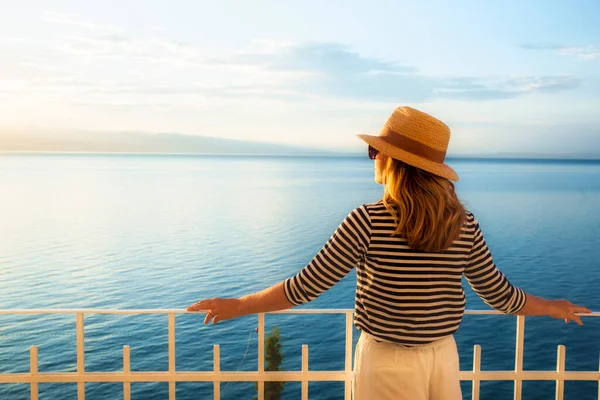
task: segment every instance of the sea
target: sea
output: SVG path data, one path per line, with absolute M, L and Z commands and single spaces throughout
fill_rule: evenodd
M 10 154 L 0 155 L 0 309 L 182 309 L 204 298 L 242 296 L 268 287 L 298 273 L 321 248 L 347 214 L 356 207 L 380 200 L 384 189 L 373 181 L 373 164 L 366 156 L 242 156 L 115 154 Z M 513 284 L 536 296 L 568 300 L 600 312 L 600 161 L 471 159 L 448 159 L 461 178 L 456 185 L 460 198 L 478 219 L 496 264 Z M 123 371 L 123 345 L 131 346 L 131 371 L 166 371 L 168 367 L 168 328 L 166 315 L 85 315 L 85 370 L 93 372 Z M 0 315 L 0 374 L 29 372 L 29 346 L 39 346 L 39 372 L 76 372 L 75 315 Z M 181 371 L 212 371 L 214 344 L 221 344 L 221 371 L 251 371 L 257 368 L 257 316 L 248 316 L 212 325 L 203 325 L 203 314 L 189 313 L 176 316 L 176 370 Z M 600 318 L 586 317 L 582 326 L 546 317 L 527 317 L 525 333 L 524 370 L 556 370 L 557 345 L 566 345 L 566 371 L 598 371 L 600 351 Z M 282 370 L 301 370 L 301 345 L 308 344 L 310 370 L 344 370 L 344 315 L 266 315 L 266 332 L 279 328 L 283 355 Z M 456 336 L 463 371 L 472 369 L 474 344 L 482 347 L 482 370 L 514 370 L 516 317 L 508 315 L 466 315 Z M 352 309 L 357 275 L 352 271 L 329 291 L 300 309 Z M 168 400 L 168 383 L 131 383 L 132 400 Z M 213 383 L 183 382 L 176 385 L 177 400 L 213 399 Z M 86 383 L 86 400 L 123 399 L 123 383 Z M 76 383 L 40 383 L 40 400 L 77 399 Z M 597 399 L 598 381 L 566 381 L 565 400 Z M 481 400 L 513 399 L 513 381 L 481 382 Z M 310 382 L 309 399 L 343 399 L 343 382 Z M 257 394 L 253 382 L 222 382 L 221 399 L 251 399 Z M 523 382 L 523 399 L 554 399 L 555 381 L 531 382 Z M 0 384 L 0 400 L 29 400 L 29 384 Z M 468 310 L 489 310 L 465 282 Z M 285 383 L 282 399 L 300 399 L 300 382 Z M 462 382 L 464 399 L 471 399 L 471 382 Z M 360 334 L 354 329 L 354 343 Z

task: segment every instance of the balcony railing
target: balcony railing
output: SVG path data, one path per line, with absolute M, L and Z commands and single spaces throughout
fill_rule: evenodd
M 78 400 L 85 400 L 85 382 L 123 382 L 124 400 L 131 400 L 131 382 L 168 382 L 169 390 L 169 400 L 175 400 L 175 386 L 177 382 L 214 382 L 214 400 L 220 400 L 221 382 L 258 382 L 258 400 L 264 400 L 264 381 L 290 381 L 301 382 L 301 395 L 303 400 L 308 400 L 308 383 L 316 381 L 339 381 L 345 383 L 345 399 L 350 400 L 351 394 L 353 339 L 353 310 L 314 310 L 308 309 L 283 311 L 269 314 L 345 314 L 345 366 L 343 371 L 310 371 L 308 367 L 309 351 L 307 344 L 302 346 L 302 362 L 300 371 L 265 372 L 264 343 L 265 314 L 258 314 L 258 364 L 256 372 L 236 372 L 222 371 L 220 367 L 220 345 L 213 346 L 213 372 L 197 372 L 175 371 L 175 318 L 177 314 L 189 313 L 184 310 L 153 309 L 149 310 L 60 309 L 17 309 L 13 310 L 0 310 L 0 314 L 74 314 L 76 318 L 76 338 L 77 372 L 38 373 L 38 346 L 30 346 L 30 373 L 10 373 L 0 374 L 0 383 L 28 383 L 30 387 L 30 400 L 38 400 L 38 383 L 77 383 Z M 86 372 L 84 366 L 84 317 L 88 314 L 168 314 L 168 371 L 146 372 L 131 372 L 130 367 L 130 346 L 123 346 L 123 372 Z M 566 348 L 562 345 L 558 345 L 556 371 L 523 371 L 525 317 L 517 315 L 515 349 L 515 369 L 511 371 L 482 371 L 480 367 L 481 363 L 481 346 L 474 345 L 473 371 L 461 371 L 460 380 L 472 382 L 472 400 L 480 400 L 480 381 L 514 381 L 514 400 L 522 400 L 522 381 L 556 381 L 555 400 L 564 400 L 564 381 L 598 381 L 598 400 L 600 400 L 600 371 L 565 371 Z M 466 315 L 492 315 L 501 313 L 494 311 L 466 311 Z M 583 317 L 600 317 L 600 312 L 584 314 Z

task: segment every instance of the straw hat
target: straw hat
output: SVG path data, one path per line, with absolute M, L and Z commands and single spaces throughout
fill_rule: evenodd
M 450 137 L 450 130 L 447 125 L 430 115 L 407 106 L 396 108 L 383 127 L 379 136 L 366 135 L 362 134 L 357 136 L 371 146 L 386 155 L 410 165 L 442 177 L 455 181 L 459 179 L 455 171 L 444 162 Z

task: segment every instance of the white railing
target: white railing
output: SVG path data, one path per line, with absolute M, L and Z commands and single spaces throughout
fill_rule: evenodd
M 269 314 L 345 314 L 345 367 L 343 371 L 310 371 L 308 367 L 308 346 L 303 344 L 301 371 L 284 371 L 270 372 L 264 370 L 264 336 L 265 314 L 258 314 L 258 371 L 248 372 L 236 372 L 220 371 L 220 345 L 213 345 L 213 372 L 193 372 L 175 371 L 175 315 L 189 313 L 184 310 L 115 310 L 93 309 L 17 309 L 13 310 L 0 310 L 0 314 L 75 314 L 76 320 L 77 372 L 38 373 L 38 346 L 30 346 L 30 373 L 0 373 L 0 383 L 30 383 L 30 400 L 38 400 L 38 383 L 78 383 L 78 400 L 85 400 L 85 382 L 123 382 L 124 400 L 130 400 L 131 382 L 169 382 L 169 400 L 175 400 L 175 382 L 214 382 L 214 400 L 220 400 L 220 382 L 243 381 L 258 382 L 258 400 L 264 400 L 264 381 L 292 381 L 301 382 L 301 400 L 308 400 L 308 382 L 317 381 L 340 381 L 345 383 L 345 400 L 351 400 L 352 358 L 353 310 L 288 310 Z M 123 346 L 123 372 L 85 372 L 84 363 L 84 318 L 85 314 L 168 314 L 168 371 L 158 372 L 131 372 L 130 367 L 130 346 Z M 544 381 L 551 380 L 556 382 L 556 400 L 564 400 L 564 380 L 598 381 L 598 400 L 600 400 L 600 371 L 585 371 L 569 372 L 565 370 L 565 346 L 559 345 L 557 351 L 557 366 L 555 371 L 523 371 L 523 362 L 525 317 L 518 315 L 516 327 L 515 366 L 514 371 L 480 371 L 481 346 L 474 345 L 473 371 L 461 371 L 460 379 L 464 381 L 472 381 L 472 400 L 480 400 L 480 381 L 514 381 L 514 400 L 522 400 L 522 382 L 530 380 Z M 492 315 L 501 313 L 494 311 L 465 311 L 469 315 Z M 587 317 L 600 317 L 600 312 L 581 315 Z

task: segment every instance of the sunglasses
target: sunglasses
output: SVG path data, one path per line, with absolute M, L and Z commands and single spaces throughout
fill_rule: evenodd
M 380 151 L 374 148 L 370 145 L 368 147 L 368 155 L 371 160 L 375 160 L 377 155 L 379 152 Z

